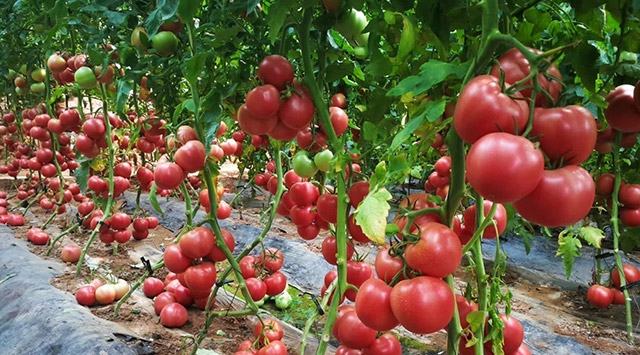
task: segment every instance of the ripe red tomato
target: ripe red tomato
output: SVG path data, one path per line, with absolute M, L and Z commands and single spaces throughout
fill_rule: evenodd
M 203 144 L 197 140 L 190 140 L 177 150 L 174 157 L 175 162 L 182 168 L 182 170 L 188 173 L 194 173 L 200 171 L 205 165 L 207 155 Z
M 505 354 L 511 354 L 518 350 L 523 341 L 524 337 L 524 329 L 520 322 L 512 316 L 508 317 L 503 314 L 499 315 L 504 325 L 503 332 L 503 350 Z M 485 349 L 490 349 L 492 344 L 489 342 L 485 345 Z
M 264 58 L 260 64 L 258 70 L 258 77 L 267 84 L 270 84 L 281 90 L 285 89 L 287 83 L 293 83 L 294 75 L 294 69 L 290 62 L 285 58 L 279 55 L 271 55 Z
M 495 212 L 493 218 L 496 223 L 495 226 L 491 224 L 487 226 L 483 233 L 483 238 L 488 239 L 493 239 L 504 232 L 507 224 L 507 214 L 506 210 L 502 204 L 498 204 Z M 471 230 L 475 230 L 476 224 L 476 207 L 474 204 L 465 210 L 464 217 L 464 223 L 467 229 Z M 483 205 L 484 205 L 483 211 L 486 218 L 493 204 L 491 201 L 485 200 Z M 497 228 L 497 234 L 495 233 Z
M 245 280 L 246 285 L 251 297 L 254 301 L 258 301 L 264 298 L 266 294 L 267 290 L 267 285 L 261 280 L 254 277 L 250 277 Z
M 143 286 L 143 291 L 146 297 L 152 298 L 158 295 L 164 291 L 165 286 L 162 280 L 154 277 L 149 277 L 144 281 Z
M 640 281 L 640 270 L 634 266 L 629 264 L 625 264 L 627 265 L 623 265 L 623 271 L 625 278 L 627 284 L 634 283 L 632 282 Z M 620 274 L 616 267 L 611 273 L 611 281 L 614 286 L 620 287 L 621 283 L 620 278 Z
M 335 355 L 362 355 L 362 351 L 358 349 L 352 349 L 344 345 L 340 345 L 336 350 Z M 325 4 L 330 1 L 336 1 L 334 0 L 323 0 Z
M 591 112 L 583 107 L 577 106 L 562 107 L 549 109 L 541 108 L 535 108 L 531 137 L 539 137 L 540 147 L 552 163 L 562 161 L 564 165 L 572 164 L 577 165 L 586 160 L 591 154 L 595 146 L 597 134 L 597 129 L 595 120 Z
M 131 220 L 130 216 L 125 213 L 118 212 L 113 215 L 109 220 L 109 224 L 111 228 L 118 230 L 122 230 L 128 228 L 131 222 Z
M 620 186 L 619 195 L 619 200 L 622 205 L 626 208 L 636 208 L 640 207 L 640 185 L 634 184 L 625 184 Z
M 288 127 L 297 131 L 303 129 L 309 125 L 315 114 L 315 106 L 311 98 L 306 95 L 300 95 L 294 92 L 293 92 L 290 97 L 282 102 L 278 111 L 278 115 L 282 123 Z
M 606 100 L 609 104 L 604 113 L 609 125 L 616 130 L 627 133 L 631 133 L 640 132 L 640 112 L 635 104 L 634 97 L 634 86 L 625 84 L 619 86 L 608 94 Z
M 310 206 L 315 203 L 318 199 L 319 195 L 319 191 L 316 186 L 309 182 L 300 182 L 292 185 L 290 189 L 290 193 L 291 199 L 297 206 Z
M 478 306 L 475 302 L 467 300 L 464 296 L 456 294 L 456 302 L 459 314 L 460 322 L 463 329 L 469 326 L 467 319 L 468 314 L 479 310 Z
M 372 266 L 366 262 L 360 261 L 360 262 L 348 260 L 347 263 L 347 283 L 355 286 L 359 288 L 366 280 L 376 277 L 375 276 Z M 349 300 L 354 301 L 358 293 L 352 289 L 347 289 L 344 294 Z
M 404 280 L 395 285 L 391 293 L 391 306 L 396 319 L 408 330 L 417 334 L 429 334 L 444 328 L 450 321 L 454 314 L 455 300 L 453 293 L 447 284 L 440 279 L 428 276 L 420 276 L 409 280 Z
M 277 140 L 287 142 L 292 140 L 297 137 L 298 130 L 291 128 L 287 126 L 279 119 L 277 123 L 274 127 L 269 133 L 269 136 Z
M 263 135 L 268 133 L 273 130 L 278 123 L 278 116 L 274 114 L 270 116 L 260 118 L 253 115 L 247 107 L 246 105 L 242 105 L 238 111 L 238 123 L 243 131 L 249 134 L 254 135 Z
M 612 173 L 606 173 L 599 176 L 596 182 L 596 193 L 600 195 L 607 196 L 611 195 L 613 191 L 614 187 L 615 177 Z
M 367 243 L 370 241 L 369 239 L 364 233 L 361 227 L 358 225 L 356 223 L 354 214 L 351 214 L 348 219 L 348 227 L 349 235 L 356 241 L 363 243 Z
M 370 328 L 363 324 L 361 320 L 358 317 L 355 311 L 352 310 L 345 313 L 340 317 L 337 332 L 337 338 L 341 343 L 350 348 L 359 349 L 367 347 L 375 341 L 377 334 L 375 330 Z
M 392 288 L 383 281 L 376 278 L 372 278 L 365 281 L 359 288 L 355 301 L 355 307 L 358 318 L 368 327 L 380 331 L 386 331 L 395 328 L 399 323 L 393 314 L 390 302 L 390 296 Z
M 215 237 L 211 231 L 205 227 L 196 227 L 196 228 L 188 232 L 181 237 L 179 243 L 180 249 L 185 256 L 192 259 L 196 259 L 205 256 L 211 252 L 215 244 Z
M 295 184 L 304 180 L 299 176 L 292 170 L 288 170 L 284 175 L 284 185 L 289 189 Z
M 287 355 L 288 353 L 286 346 L 282 341 L 278 340 L 277 340 L 270 343 L 259 350 L 258 349 L 257 355 Z
M 170 282 L 166 287 L 166 291 L 172 293 L 175 297 L 177 302 L 181 304 L 186 307 L 191 305 L 193 302 L 193 298 L 190 291 L 187 287 L 182 285 L 179 279 Z
M 215 262 L 219 262 L 227 259 L 224 253 L 221 248 L 216 245 L 215 244 L 211 251 L 207 257 Z M 221 229 L 222 236 L 225 243 L 229 250 L 233 252 L 235 248 L 235 241 L 233 235 L 228 231 L 224 229 Z
M 185 271 L 188 267 L 192 265 L 192 260 L 183 253 L 180 246 L 177 244 L 173 244 L 166 247 L 164 254 L 164 261 L 165 265 L 169 271 L 176 273 L 181 273 Z
M 335 93 L 331 98 L 331 105 L 335 107 L 338 107 L 342 109 L 345 109 L 347 104 L 345 95 L 341 93 Z
M 282 252 L 278 249 L 274 248 L 267 248 L 263 253 L 259 254 L 257 262 L 261 264 L 264 262 L 264 267 L 270 271 L 275 272 L 281 269 L 283 265 L 284 261 L 284 256 Z
M 330 117 L 331 123 L 335 132 L 336 136 L 340 136 L 347 130 L 349 121 L 347 115 L 343 109 L 339 107 L 334 106 L 329 109 L 330 113 Z
M 287 279 L 285 275 L 278 271 L 264 278 L 264 281 L 267 286 L 266 294 L 270 296 L 276 296 L 283 292 L 286 288 L 287 284 Z
M 179 186 L 184 179 L 184 172 L 178 164 L 170 162 L 164 162 L 157 165 L 154 171 L 154 180 L 158 188 L 170 190 L 174 189 Z
M 337 265 L 337 250 L 336 239 L 334 236 L 330 236 L 323 241 L 321 249 L 323 256 L 328 263 L 333 265 Z M 351 243 L 347 243 L 347 260 L 351 259 L 355 251 Z
M 321 195 L 318 198 L 316 203 L 317 211 L 321 218 L 328 222 L 333 224 L 337 223 L 337 211 L 338 199 L 337 195 L 326 193 Z
M 155 298 L 154 303 L 154 308 L 156 315 L 160 315 L 165 306 L 172 303 L 176 302 L 176 298 L 173 293 L 166 292 L 162 292 Z
M 610 288 L 611 292 L 613 293 L 612 304 L 620 305 L 621 304 L 625 304 L 625 300 L 624 293 L 620 290 L 617 288 L 612 288 L 614 287 Z
M 188 320 L 188 313 L 185 307 L 179 303 L 175 302 L 167 305 L 163 308 L 160 314 L 160 319 L 163 326 L 171 328 L 174 327 L 181 327 L 185 325 Z
M 82 127 L 82 131 L 89 137 L 97 140 L 104 137 L 106 132 L 105 122 L 96 118 L 91 118 L 86 120 Z
M 512 134 L 520 134 L 525 130 L 528 119 L 528 103 L 523 100 L 515 100 L 502 92 L 498 78 L 488 75 L 481 75 L 471 80 L 462 91 L 458 100 L 454 116 L 454 127 L 459 136 L 466 142 L 471 144 L 487 134 L 497 132 L 504 132 Z M 513 97 L 520 98 L 522 94 L 516 93 Z
M 362 355 L 402 355 L 402 349 L 400 341 L 391 333 L 385 333 L 378 338 L 368 347 L 363 349 Z
M 197 290 L 210 290 L 213 285 L 215 284 L 217 276 L 215 266 L 212 262 L 206 261 L 201 264 L 188 267 L 184 273 L 184 279 L 186 284 L 190 289 Z
M 601 308 L 605 308 L 609 306 L 612 302 L 613 298 L 613 292 L 608 288 L 601 285 L 592 285 L 589 289 L 587 293 L 587 299 L 589 303 L 597 307 Z
M 154 229 L 158 226 L 159 222 L 157 218 L 153 216 L 148 216 L 150 217 L 146 217 L 146 219 L 148 222 L 148 228 L 150 229 Z
M 524 218 L 533 223 L 548 227 L 568 226 L 580 221 L 589 213 L 595 197 L 595 185 L 592 178 L 586 170 L 577 166 L 572 165 L 554 170 L 545 170 L 543 176 L 538 185 L 529 195 L 514 203 L 515 210 Z
M 95 301 L 96 301 L 95 296 L 96 287 L 90 285 L 86 285 L 84 286 L 83 286 L 77 291 L 75 296 L 78 303 L 84 306 L 90 306 L 94 305 Z
M 301 227 L 307 226 L 311 224 L 315 219 L 317 213 L 314 207 L 309 205 L 310 206 L 301 206 L 295 205 L 289 210 L 289 215 L 292 221 L 296 226 Z
M 409 266 L 425 275 L 434 277 L 443 278 L 452 273 L 459 265 L 462 258 L 462 250 L 459 238 L 452 230 L 440 223 L 430 222 L 419 226 L 420 234 L 420 238 L 417 243 L 408 245 L 405 251 L 405 260 Z
M 229 218 L 231 214 L 231 206 L 228 205 L 226 201 L 222 200 L 218 203 L 218 207 L 216 212 L 216 216 L 217 218 L 222 220 L 223 219 Z
M 318 235 L 320 231 L 320 229 L 318 225 L 314 223 L 313 223 L 306 226 L 301 226 L 297 227 L 297 231 L 300 237 L 306 240 L 311 240 L 315 239 Z M 317 219 L 317 214 L 316 217 Z
M 499 79 L 501 68 L 504 73 L 504 80 L 508 83 L 516 83 L 526 78 L 531 73 L 530 64 L 524 55 L 518 49 L 513 48 L 502 55 L 498 60 L 498 64 L 493 67 L 490 74 Z M 556 78 L 558 80 L 551 80 L 542 73 L 538 74 L 539 85 L 552 96 L 553 100 L 557 102 L 562 86 L 562 75 L 553 62 L 547 70 L 546 74 Z M 536 106 L 548 106 L 549 104 L 547 96 L 539 92 L 535 99 Z M 532 93 L 532 81 L 530 80 L 523 85 L 527 87 L 520 92 L 525 97 L 531 97 Z M 528 48 L 535 54 L 543 53 L 536 49 Z
M 266 319 L 262 322 L 257 322 L 254 326 L 254 335 L 261 345 L 262 344 L 269 343 L 274 341 L 281 340 L 284 334 L 284 330 L 281 323 L 277 320 L 273 318 L 269 318 L 271 319 Z
M 388 284 L 390 284 L 393 279 L 398 273 L 402 271 L 404 264 L 403 260 L 399 256 L 392 257 L 389 253 L 390 245 L 385 245 L 378 253 L 375 260 L 375 269 L 377 276 Z M 403 276 L 399 279 L 402 280 Z
M 255 277 L 259 273 L 261 269 L 258 264 L 257 257 L 249 255 L 242 258 L 239 263 L 239 267 L 242 274 L 244 278 L 250 278 Z
M 505 133 L 491 133 L 478 140 L 470 149 L 466 159 L 468 180 L 472 187 L 483 197 L 496 203 L 511 203 L 519 200 L 531 193 L 539 184 L 544 172 L 544 158 L 542 153 L 526 138 Z
M 66 262 L 77 262 L 79 259 L 81 255 L 82 250 L 79 246 L 72 244 L 71 245 L 67 245 L 62 248 L 61 253 L 61 259 Z
M 370 185 L 368 181 L 360 181 L 353 184 L 350 188 L 348 192 L 349 200 L 350 198 L 350 203 L 352 207 L 357 208 L 360 202 L 368 195 L 369 191 Z
M 246 107 L 255 118 L 267 118 L 275 115 L 278 111 L 280 104 L 280 94 L 278 90 L 275 86 L 268 84 L 256 87 L 247 93 L 246 102 Z
M 640 226 L 640 208 L 635 208 L 631 209 L 625 208 L 620 208 L 619 212 L 619 216 L 621 221 L 625 226 L 630 227 L 636 227 Z

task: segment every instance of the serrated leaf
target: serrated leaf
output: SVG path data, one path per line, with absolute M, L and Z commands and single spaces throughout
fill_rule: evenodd
M 116 100 L 115 105 L 115 109 L 117 114 L 123 114 L 124 112 L 125 105 L 133 88 L 132 84 L 128 81 L 124 80 L 119 80 L 117 84 Z
M 403 27 L 401 35 L 398 49 L 396 59 L 399 62 L 403 61 L 413 50 L 415 47 L 416 39 L 415 26 L 408 17 L 403 14 Z
M 145 27 L 149 38 L 150 39 L 156 34 L 159 28 L 164 22 L 168 20 L 176 14 L 180 1 L 178 0 L 157 0 L 157 8 L 150 14 L 145 23 Z
M 397 86 L 390 90 L 387 94 L 389 96 L 399 96 L 412 91 L 414 95 L 418 95 L 427 91 L 436 85 L 442 82 L 451 75 L 453 75 L 458 78 L 462 78 L 466 74 L 469 63 L 467 62 L 461 64 L 456 62 L 450 63 L 443 62 L 436 60 L 432 60 L 423 64 L 420 69 L 420 73 L 414 76 L 410 76 L 401 81 Z
M 604 238 L 603 232 L 601 229 L 588 226 L 586 226 L 579 229 L 579 233 L 580 237 L 589 243 L 590 245 L 599 249 L 601 248 L 601 242 Z
M 385 231 L 387 223 L 387 219 L 390 208 L 388 201 L 392 199 L 392 195 L 383 187 L 375 191 L 369 193 L 359 205 L 355 212 L 355 216 L 356 224 L 361 227 L 365 235 L 371 240 L 379 244 L 385 244 Z
M 80 164 L 80 166 L 74 171 L 73 175 L 75 178 L 76 183 L 78 184 L 80 188 L 82 193 L 85 193 L 89 176 L 90 169 L 89 161 L 85 161 Z
M 565 235 L 561 234 L 558 239 L 558 243 L 559 245 L 556 256 L 560 256 L 562 257 L 566 275 L 568 280 L 570 278 L 575 258 L 581 256 L 579 249 L 583 247 L 579 239 L 574 236 L 574 235 L 570 233 Z
M 475 332 L 480 329 L 480 328 L 485 321 L 486 317 L 486 312 L 482 311 L 476 311 L 469 313 L 466 318 L 466 320 L 469 324 L 471 327 L 471 331 Z
M 274 3 L 269 7 L 268 12 L 266 16 L 266 20 L 269 28 L 269 37 L 271 44 L 275 43 L 275 41 L 281 34 L 281 29 L 285 22 L 287 15 L 292 12 L 291 6 L 297 2 L 294 0 L 282 0 Z
M 164 214 L 158 202 L 156 192 L 157 194 L 157 187 L 155 183 L 156 182 L 153 182 L 149 194 L 149 200 L 151 204 L 154 209 L 155 210 L 163 216 L 164 216 Z

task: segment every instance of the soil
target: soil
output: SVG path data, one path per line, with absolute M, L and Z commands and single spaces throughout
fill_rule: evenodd
M 513 294 L 512 311 L 549 325 L 549 332 L 571 337 L 594 350 L 604 353 L 629 354 L 640 354 L 640 350 L 626 343 L 624 331 L 625 324 L 623 307 L 611 307 L 605 310 L 595 309 L 586 302 L 586 289 L 570 291 L 538 285 L 511 273 L 504 279 Z M 155 314 L 152 301 L 138 291 L 121 307 L 119 317 L 114 317 L 114 304 L 90 307 L 94 315 L 117 323 L 130 331 L 135 337 L 123 334 L 119 336 L 125 343 L 136 344 L 150 353 L 161 354 L 179 354 L 192 344 L 191 335 L 198 333 L 204 323 L 203 312 L 194 308 L 189 309 L 189 322 L 181 329 L 168 329 L 159 324 L 159 319 Z M 113 255 L 113 247 L 102 244 L 97 237 L 89 249 L 90 263 L 99 265 L 94 271 L 84 266 L 79 276 L 75 276 L 75 264 L 67 266 L 66 272 L 52 279 L 51 285 L 73 294 L 81 286 L 95 277 L 101 277 L 115 281 L 118 277 L 132 284 L 144 273 L 139 257 L 141 248 L 160 250 L 174 239 L 175 234 L 159 225 L 145 241 L 131 241 L 119 246 L 117 255 Z M 223 354 L 235 353 L 238 343 L 252 337 L 252 322 L 247 318 L 222 317 L 214 320 L 201 347 L 215 350 Z M 240 197 L 238 205 L 243 207 L 238 218 L 231 217 L 233 223 L 261 226 L 262 206 L 269 202 L 268 195 L 259 191 L 256 196 Z M 47 257 L 47 247 L 31 246 L 31 252 L 44 258 L 58 260 L 62 246 L 73 243 L 84 247 L 90 232 L 86 229 L 78 228 L 59 241 Z M 36 204 L 27 215 L 25 226 L 14 228 L 16 238 L 26 239 L 26 232 L 32 226 L 40 226 L 51 216 Z M 416 336 L 400 329 L 399 334 L 418 340 L 427 349 L 437 350 L 446 348 L 446 335 L 443 331 L 426 336 Z M 277 216 L 271 229 L 283 238 L 298 239 L 296 227 L 285 218 Z M 225 164 L 220 180 L 229 191 L 236 191 L 238 174 L 237 170 Z M 52 224 L 52 237 L 73 224 L 75 211 L 67 211 L 67 215 L 55 218 Z M 462 268 L 456 273 L 457 289 L 464 290 L 464 280 L 473 276 L 468 270 Z M 320 254 L 323 236 L 305 244 L 308 249 Z M 4 179 L 0 183 L 0 190 L 12 191 L 13 181 Z M 162 279 L 167 275 L 164 268 L 157 271 L 154 276 Z M 21 203 L 15 197 L 8 202 L 13 206 Z M 546 345 L 535 343 L 537 348 L 544 349 Z

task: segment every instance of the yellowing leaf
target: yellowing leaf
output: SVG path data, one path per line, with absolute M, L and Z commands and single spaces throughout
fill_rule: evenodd
M 102 159 L 100 158 L 96 158 L 98 159 L 93 159 L 90 164 L 91 168 L 96 171 L 102 171 L 104 170 L 106 166 L 106 162 Z
M 390 208 L 388 201 L 393 197 L 383 186 L 375 191 L 371 191 L 360 204 L 355 213 L 356 224 L 361 227 L 365 235 L 371 240 L 379 244 L 385 244 L 385 231 L 387 223 L 387 219 Z
M 592 246 L 601 249 L 601 242 L 604 237 L 603 230 L 589 226 L 580 228 L 579 233 L 580 237 Z

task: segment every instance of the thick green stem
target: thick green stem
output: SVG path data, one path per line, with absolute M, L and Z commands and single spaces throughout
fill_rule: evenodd
M 620 237 L 618 213 L 619 195 L 621 181 L 620 162 L 619 152 L 620 150 L 620 143 L 622 136 L 622 132 L 618 132 L 615 141 L 613 153 L 614 177 L 615 175 L 614 190 L 612 196 L 611 224 L 613 229 L 613 244 L 616 264 L 616 268 L 620 276 L 620 287 L 626 286 L 627 282 L 623 270 L 619 247 L 619 241 Z M 627 338 L 630 343 L 634 343 L 633 334 L 633 328 L 631 308 L 631 301 L 628 290 L 624 289 L 623 293 L 625 298 L 626 323 L 627 327 Z
M 144 274 L 130 287 L 128 292 L 119 300 L 114 309 L 114 317 L 119 317 L 119 311 L 121 307 L 128 299 L 135 290 L 140 287 L 145 280 L 149 277 L 149 270 L 146 270 Z M 162 260 L 156 264 L 152 267 L 152 271 L 155 271 L 159 269 L 164 266 L 164 261 Z
M 473 246 L 471 250 L 474 258 L 475 264 L 478 295 L 478 305 L 479 311 L 486 313 L 488 300 L 487 293 L 487 284 L 488 278 L 486 274 L 482 253 L 481 237 L 474 240 L 469 241 Z M 483 198 L 476 194 L 476 224 L 477 228 L 476 233 L 480 232 L 482 234 L 484 218 L 484 203 Z M 484 348 L 483 340 L 485 323 L 481 322 L 479 329 L 475 332 L 475 336 L 478 340 L 475 346 L 475 351 L 476 355 L 483 354 Z M 492 217 L 488 216 L 487 220 Z M 497 204 L 492 205 L 497 207 Z
M 453 317 L 448 326 L 448 333 L 452 336 L 448 336 L 447 349 L 447 354 L 451 355 L 455 355 L 459 353 L 459 339 L 462 332 L 462 328 L 460 320 L 459 313 L 457 305 L 454 308 L 454 313 Z M 448 275 L 446 278 L 447 283 L 452 290 L 456 289 L 455 288 L 454 279 L 453 275 Z

